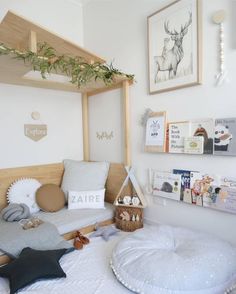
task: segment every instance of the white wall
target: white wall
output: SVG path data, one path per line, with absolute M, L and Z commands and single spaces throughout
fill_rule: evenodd
M 150 108 L 154 110 L 166 110 L 170 121 L 209 117 L 235 117 L 236 103 L 235 99 L 236 85 L 235 73 L 236 63 L 236 51 L 231 48 L 233 24 L 231 13 L 232 0 L 203 0 L 203 41 L 204 57 L 203 62 L 204 68 L 203 85 L 166 93 L 153 95 L 148 95 L 147 48 L 146 17 L 172 1 L 164 0 L 128 0 L 97 0 L 88 3 L 84 9 L 84 26 L 85 46 L 103 56 L 109 61 L 115 59 L 114 65 L 129 73 L 135 73 L 137 82 L 131 90 L 132 161 L 141 184 L 145 186 L 147 179 L 147 167 L 168 171 L 174 168 L 197 170 L 236 177 L 236 157 L 189 156 L 183 155 L 159 154 L 144 153 L 143 148 L 143 129 L 139 122 L 146 108 Z M 211 232 L 235 243 L 236 245 L 236 231 L 231 229 L 236 220 L 236 216 L 229 214 L 166 200 L 167 205 L 163 207 L 163 200 L 158 204 L 148 195 L 149 206 L 146 210 L 146 217 L 154 221 L 189 227 Z M 214 77 L 218 67 L 217 59 L 218 41 L 217 28 L 211 21 L 212 13 L 222 8 L 227 10 L 228 16 L 225 26 L 226 50 L 226 60 L 231 82 L 219 88 L 214 87 Z M 113 118 L 104 116 L 99 118 L 101 124 L 106 125 Z M 112 92 L 106 96 L 119 98 L 117 93 Z M 116 113 L 116 108 L 112 107 L 107 112 Z M 105 103 L 105 99 L 101 98 L 99 103 Z M 101 109 L 103 104 L 98 104 Z M 95 103 L 93 107 L 99 107 Z
M 82 159 L 82 134 L 81 111 L 81 98 L 79 94 L 66 92 L 0 84 L 0 151 L 0 168 L 59 162 L 66 158 Z M 49 1 L 43 0 L 0 0 L 0 21 L 9 9 L 56 33 L 83 46 L 83 32 L 82 7 L 73 0 L 53 0 Z M 37 142 L 35 142 L 24 136 L 24 123 L 35 123 L 30 116 L 32 111 L 39 111 L 41 115 L 41 121 L 48 125 L 48 136 Z

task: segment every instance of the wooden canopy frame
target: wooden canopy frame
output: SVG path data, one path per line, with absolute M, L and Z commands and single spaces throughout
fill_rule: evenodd
M 92 82 L 80 88 L 77 87 L 68 82 L 60 82 L 30 77 L 25 75 L 32 70 L 30 65 L 25 64 L 21 61 L 14 59 L 7 55 L 2 55 L 0 58 L 0 82 L 10 84 L 52 89 L 65 91 L 82 93 L 83 137 L 84 160 L 88 161 L 90 160 L 89 143 L 89 116 L 88 112 L 89 106 L 88 98 L 91 96 L 115 89 L 122 89 L 123 102 L 124 108 L 124 122 L 125 152 L 124 165 L 131 165 L 130 150 L 130 143 L 129 138 L 130 134 L 129 125 L 129 87 L 132 82 L 125 76 L 118 75 L 114 77 L 113 83 L 108 86 L 101 81 Z M 20 50 L 30 49 L 33 52 L 37 53 L 37 46 L 38 42 L 45 42 L 49 44 L 60 54 L 64 54 L 83 57 L 88 63 L 92 63 L 97 62 L 104 63 L 105 60 L 77 45 L 48 30 L 13 12 L 8 11 L 0 25 L 0 43 L 3 43 L 8 46 Z

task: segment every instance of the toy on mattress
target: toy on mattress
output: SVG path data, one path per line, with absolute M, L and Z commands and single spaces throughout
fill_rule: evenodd
M 30 235 L 40 236 L 47 235 L 53 224 L 55 228 L 61 235 L 98 223 L 112 219 L 114 214 L 112 205 L 104 202 L 105 191 L 104 187 L 106 182 L 109 168 L 109 164 L 105 162 L 88 162 L 69 160 L 64 160 L 64 173 L 61 188 L 54 184 L 49 183 L 42 185 L 38 180 L 30 178 L 19 179 L 12 183 L 7 192 L 7 198 L 9 205 L 1 211 L 0 235 L 4 237 L 4 247 L 1 237 L 0 251 L 6 253 L 10 256 L 16 256 L 12 252 L 8 252 L 8 242 L 17 244 L 18 252 L 25 247 L 32 246 L 29 240 L 34 238 Z M 38 229 L 24 231 L 23 229 L 36 228 Z M 24 240 L 22 247 L 20 240 Z M 40 249 L 40 246 L 36 246 L 35 249 Z

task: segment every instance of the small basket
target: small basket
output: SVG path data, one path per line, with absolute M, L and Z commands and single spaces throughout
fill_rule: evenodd
M 143 208 L 124 206 L 116 206 L 115 222 L 117 228 L 123 230 L 121 231 L 131 232 L 143 227 Z M 123 220 L 121 215 L 125 212 L 128 213 L 131 219 L 132 220 Z M 133 217 L 133 221 L 132 219 Z M 135 221 L 134 219 L 135 217 Z

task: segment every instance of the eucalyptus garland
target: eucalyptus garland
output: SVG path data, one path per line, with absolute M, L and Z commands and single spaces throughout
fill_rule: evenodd
M 0 43 L 0 55 L 11 55 L 13 58 L 24 61 L 24 63 L 31 64 L 33 70 L 40 72 L 43 79 L 46 79 L 47 74 L 53 73 L 57 73 L 64 74 L 72 78 L 71 79 L 70 82 L 78 86 L 78 88 L 86 85 L 90 82 L 100 80 L 104 82 L 106 86 L 110 84 L 114 81 L 114 77 L 118 75 L 123 76 L 130 80 L 134 80 L 134 75 L 125 74 L 114 68 L 112 64 L 109 65 L 98 62 L 91 64 L 87 63 L 82 57 L 73 57 L 66 55 L 57 55 L 56 50 L 52 47 L 46 43 L 38 44 L 38 49 L 37 54 L 29 50 L 21 51 L 9 47 L 2 43 Z

